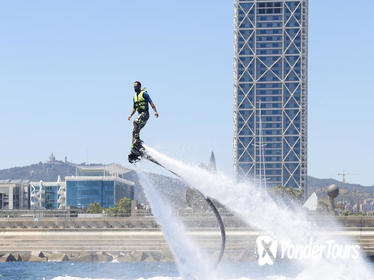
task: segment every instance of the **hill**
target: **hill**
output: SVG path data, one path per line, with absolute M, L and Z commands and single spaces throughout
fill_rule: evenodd
M 0 170 L 0 180 L 11 179 L 21 179 L 35 181 L 41 181 L 39 180 L 48 181 L 56 181 L 59 175 L 63 181 L 66 176 L 70 176 L 75 175 L 76 171 L 76 165 L 72 163 L 59 161 L 49 161 L 45 163 L 39 162 L 38 164 L 34 164 L 22 167 L 15 167 L 7 169 Z
M 359 184 L 355 184 L 345 183 L 343 187 L 342 182 L 334 179 L 321 179 L 309 176 L 307 182 L 308 188 L 308 194 L 315 192 L 319 198 L 327 198 L 327 187 L 332 184 L 337 185 L 340 189 L 340 198 L 344 197 L 345 200 L 354 201 L 366 199 L 374 197 L 374 186 L 363 186 Z
M 56 181 L 59 175 L 63 181 L 66 176 L 72 176 L 76 174 L 76 170 L 77 164 L 65 161 L 60 161 L 53 159 L 43 163 L 42 162 L 22 167 L 16 167 L 0 170 L 0 180 L 13 179 L 19 179 L 35 181 Z M 322 198 L 326 198 L 327 194 L 326 190 L 329 185 L 336 184 L 341 190 L 340 192 L 342 197 L 347 200 L 356 200 L 370 198 L 374 197 L 374 186 L 363 186 L 359 184 L 351 184 L 345 183 L 342 190 L 342 182 L 334 179 L 321 179 L 310 176 L 309 175 L 307 180 L 308 190 L 308 195 L 315 191 L 318 197 Z M 156 174 L 148 174 L 152 183 L 159 186 L 163 185 L 162 192 L 173 198 L 172 200 L 181 203 L 177 198 L 183 197 L 185 193 L 185 186 L 180 180 Z M 138 186 L 138 181 L 134 172 L 129 172 L 125 178 L 134 181 L 135 181 Z M 140 201 L 144 201 L 144 194 L 141 192 L 137 194 L 137 199 Z M 89 164 L 93 166 L 98 164 Z M 178 188 L 173 187 L 178 186 Z

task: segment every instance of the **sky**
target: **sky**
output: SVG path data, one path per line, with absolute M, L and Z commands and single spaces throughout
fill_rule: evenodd
M 141 135 L 145 143 L 169 155 L 195 164 L 208 161 L 211 151 L 215 153 L 218 170 L 232 176 L 233 98 L 233 1 L 204 0 L 176 1 L 168 0 L 152 1 L 108 0 L 58 0 L 10 1 L 0 0 L 0 95 L 1 99 L 0 120 L 0 169 L 46 161 L 51 153 L 61 160 L 66 156 L 72 162 L 119 163 L 130 168 L 127 158 L 131 141 L 132 123 L 126 119 L 132 109 L 133 81 L 140 80 L 147 89 L 160 114 L 158 120 L 152 114 Z M 353 5 L 348 1 L 309 1 L 308 175 L 320 178 L 339 178 L 338 173 L 344 171 L 348 173 L 347 182 L 374 185 L 374 118 L 373 65 L 374 61 L 373 44 L 374 24 L 372 20 L 373 1 L 363 0 Z

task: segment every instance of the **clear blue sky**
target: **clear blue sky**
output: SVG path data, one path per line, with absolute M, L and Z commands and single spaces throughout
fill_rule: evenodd
M 218 169 L 230 175 L 232 171 L 233 24 L 233 1 L 170 1 L 96 1 L 92 0 L 28 1 L 0 1 L 0 85 L 1 107 L 0 168 L 20 166 L 46 160 L 52 151 L 61 160 L 66 155 L 72 162 L 117 162 L 130 167 L 127 162 L 132 126 L 127 117 L 131 110 L 134 80 L 140 80 L 146 86 L 160 113 L 159 120 L 152 116 L 142 135 L 146 143 L 170 155 L 195 163 L 208 161 L 211 149 L 215 151 Z M 344 170 L 358 175 L 347 176 L 348 181 L 374 186 L 373 168 L 374 164 L 374 136 L 373 47 L 373 1 L 365 0 L 357 2 L 334 1 L 310 1 L 309 38 L 309 121 L 308 174 L 319 178 L 337 177 L 337 173 Z

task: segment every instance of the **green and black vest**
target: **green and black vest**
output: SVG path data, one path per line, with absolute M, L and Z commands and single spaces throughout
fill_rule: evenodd
M 144 97 L 144 93 L 147 91 L 144 89 L 143 88 L 139 94 L 135 93 L 134 100 L 135 109 L 139 112 L 137 113 L 147 112 L 148 110 L 148 101 L 147 103 Z

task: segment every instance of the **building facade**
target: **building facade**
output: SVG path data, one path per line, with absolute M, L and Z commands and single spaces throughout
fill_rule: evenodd
M 30 202 L 29 181 L 27 180 L 0 180 L 0 209 L 4 210 L 25 209 L 30 209 Z
M 47 210 L 58 209 L 62 210 L 65 209 L 65 182 L 62 182 L 59 176 L 56 182 L 46 182 L 42 181 L 36 182 L 31 181 L 29 185 L 30 195 L 30 209 L 43 209 Z
M 76 176 L 67 176 L 63 182 L 59 175 L 56 181 L 5 180 L 0 180 L 0 210 L 20 210 L 24 209 L 39 210 L 63 210 L 70 206 L 85 209 L 92 203 L 99 202 L 101 206 L 105 208 L 112 207 L 124 197 L 133 200 L 135 183 L 124 178 L 125 175 L 131 173 L 132 171 L 117 164 L 111 164 L 107 165 L 89 165 L 77 166 L 75 172 Z M 50 162 L 55 160 L 52 153 L 50 157 Z
M 237 176 L 256 180 L 259 184 L 267 186 L 281 185 L 288 187 L 300 188 L 306 193 L 307 163 L 307 65 L 308 43 L 308 0 L 275 1 L 263 0 L 235 0 L 234 9 L 234 171 Z
M 88 177 L 81 176 L 77 177 L 66 177 L 66 205 L 84 209 L 87 209 L 90 203 L 98 202 L 103 208 L 114 207 L 114 203 L 118 203 L 121 198 L 125 197 L 134 200 L 134 192 L 132 182 L 128 182 L 118 178 L 112 177 L 100 177 L 96 176 Z
M 90 203 L 98 202 L 100 206 L 105 208 L 112 207 L 121 200 L 120 199 L 125 197 L 134 200 L 134 183 L 123 178 L 123 174 L 124 174 L 130 171 L 118 165 L 112 164 L 113 165 L 93 166 L 83 166 L 77 167 L 76 176 L 71 176 L 65 177 L 66 189 L 66 207 L 75 207 L 83 209 L 87 209 Z

